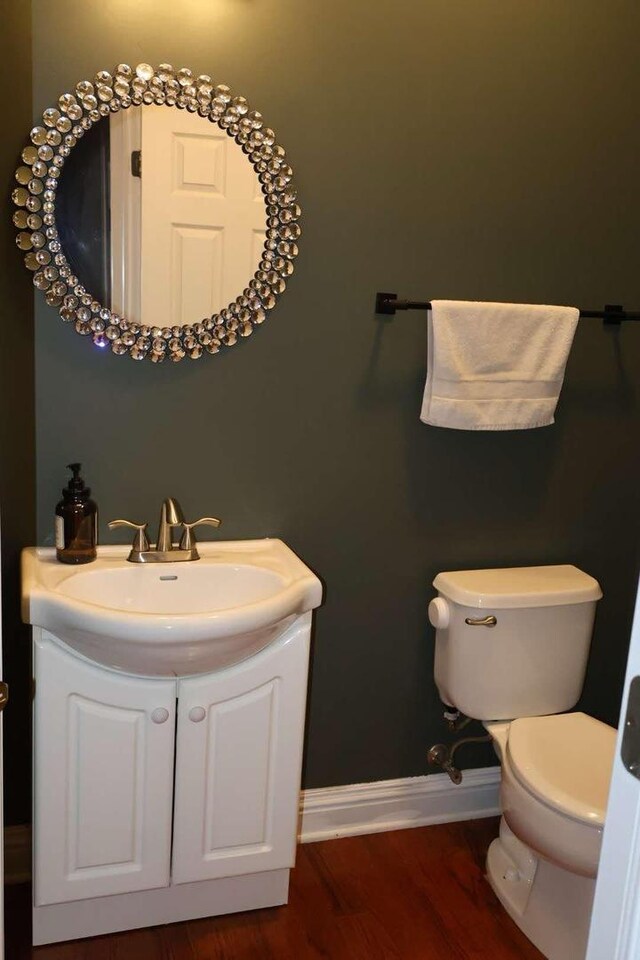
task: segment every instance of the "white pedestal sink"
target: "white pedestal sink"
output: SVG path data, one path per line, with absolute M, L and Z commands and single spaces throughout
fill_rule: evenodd
M 137 564 L 128 562 L 126 546 L 99 547 L 97 561 L 78 567 L 57 563 L 54 549 L 29 548 L 23 552 L 23 619 L 33 625 L 35 691 L 34 708 L 34 944 L 41 944 L 150 925 L 287 903 L 289 870 L 294 865 L 312 611 L 322 600 L 322 583 L 283 542 L 268 540 L 198 543 L 201 559 L 192 562 Z
M 128 547 L 100 546 L 97 561 L 79 567 L 57 563 L 54 548 L 29 548 L 23 552 L 22 581 L 23 620 L 52 632 L 84 657 L 117 670 L 148 676 L 174 676 L 210 672 L 246 658 L 272 642 L 296 617 L 318 606 L 322 598 L 321 582 L 280 539 L 199 543 L 200 559 L 187 563 L 128 563 Z

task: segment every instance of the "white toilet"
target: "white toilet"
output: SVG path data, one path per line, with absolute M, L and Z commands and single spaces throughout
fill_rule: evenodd
M 616 730 L 582 713 L 562 713 L 573 708 L 582 691 L 596 604 L 603 594 L 597 581 L 572 565 L 442 572 L 433 581 L 439 595 L 429 605 L 429 619 L 436 629 L 435 680 L 442 700 L 470 717 L 483 721 L 502 763 L 500 836 L 490 845 L 486 865 L 489 881 L 504 907 L 525 934 L 549 960 L 584 960 L 615 745 Z

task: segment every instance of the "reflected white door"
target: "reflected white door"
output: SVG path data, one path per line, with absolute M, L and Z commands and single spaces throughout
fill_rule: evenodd
M 197 322 L 228 305 L 247 285 L 257 268 L 265 238 L 265 206 L 259 182 L 250 162 L 239 146 L 219 127 L 196 114 L 153 106 L 142 109 L 142 207 L 141 306 L 144 322 L 162 325 L 182 325 Z
M 640 675 L 640 591 L 639 587 L 630 645 L 621 715 L 620 720 L 595 898 L 586 960 L 637 960 L 640 955 L 640 781 L 626 769 L 621 758 L 621 745 L 624 732 L 630 686 L 634 677 Z
M 266 208 L 258 177 L 243 150 L 217 125 L 196 114 L 150 105 L 117 113 L 110 118 L 112 308 L 131 320 L 157 326 L 193 324 L 224 308 L 242 292 L 258 268 L 265 239 Z M 131 156 L 135 150 L 141 150 L 141 176 L 135 176 Z

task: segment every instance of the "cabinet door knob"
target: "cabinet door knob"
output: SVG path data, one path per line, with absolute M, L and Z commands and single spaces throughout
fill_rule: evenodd
M 191 707 L 191 709 L 189 712 L 189 719 L 194 723 L 201 722 L 205 718 L 206 714 L 206 710 L 201 706 Z
M 151 714 L 151 718 L 154 723 L 158 724 L 166 722 L 169 717 L 169 712 L 165 707 L 160 707 L 153 710 Z

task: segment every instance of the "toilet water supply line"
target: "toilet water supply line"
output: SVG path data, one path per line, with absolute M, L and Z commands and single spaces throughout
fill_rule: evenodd
M 430 747 L 427 755 L 428 763 L 433 766 L 439 766 L 447 773 L 453 783 L 457 785 L 461 783 L 463 776 L 462 771 L 454 765 L 453 761 L 456 751 L 465 744 L 490 742 L 492 738 L 490 734 L 482 736 L 468 737 L 462 738 L 449 745 L 439 743 Z M 466 717 L 456 710 L 450 708 L 444 711 L 444 716 L 451 731 L 459 731 L 463 729 L 470 723 L 472 718 Z

